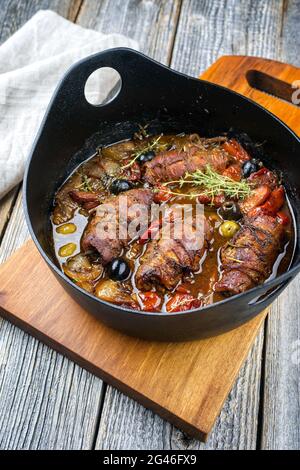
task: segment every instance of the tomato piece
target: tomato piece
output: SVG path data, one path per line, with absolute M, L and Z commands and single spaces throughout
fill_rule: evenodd
M 250 216 L 253 209 L 258 207 L 262 205 L 268 198 L 270 196 L 271 192 L 270 188 L 266 185 L 262 185 L 253 190 L 251 194 L 245 200 L 240 203 L 240 208 L 242 212 L 243 213 L 247 214 Z
M 161 225 L 161 222 L 158 220 L 154 221 L 153 221 L 148 228 L 140 237 L 138 241 L 139 244 L 145 244 L 148 240 L 153 239 L 154 239 L 155 236 L 160 229 Z
M 196 298 L 189 294 L 180 293 L 176 293 L 172 298 L 167 301 L 166 308 L 167 312 L 176 312 L 189 310 L 191 309 L 200 307 L 202 303 L 201 300 Z
M 148 292 L 140 292 L 139 295 L 141 299 L 143 302 L 143 310 L 146 311 L 157 311 L 161 303 L 161 299 L 159 295 L 155 292 L 151 291 L 146 291 Z
M 280 187 L 273 190 L 269 198 L 262 207 L 262 209 L 266 214 L 271 215 L 275 215 L 282 206 L 284 204 L 285 196 L 284 190 L 282 186 L 280 186 Z
M 181 284 L 182 285 L 180 285 L 176 288 L 176 292 L 184 294 L 189 294 L 190 292 L 190 290 L 188 288 Z
M 238 141 L 234 139 L 229 139 L 231 140 L 227 141 L 222 144 L 222 148 L 228 153 L 234 157 L 234 158 L 240 162 L 244 162 L 245 161 L 250 160 L 251 157 Z
M 228 177 L 235 181 L 240 181 L 241 179 L 241 168 L 240 164 L 232 164 L 224 170 L 223 175 L 224 176 Z
M 248 212 L 248 216 L 252 217 L 260 213 L 271 216 L 275 216 L 284 203 L 285 197 L 284 188 L 281 186 L 272 191 L 269 197 L 264 204 L 261 205 Z
M 282 206 L 284 204 L 285 196 L 284 190 L 282 186 L 278 187 L 280 188 L 277 188 L 271 192 L 270 196 L 265 203 L 258 208 L 261 212 L 267 215 L 273 216 L 277 215 L 276 214 Z
M 157 186 L 154 193 L 153 200 L 155 203 L 159 203 L 169 201 L 172 197 L 172 195 L 166 186 Z
M 197 199 L 200 204 L 211 204 L 216 207 L 220 207 L 225 201 L 225 197 L 223 193 L 216 195 L 213 199 L 209 196 L 204 193 L 199 195 L 198 195 Z
M 288 225 L 290 222 L 290 218 L 287 214 L 282 211 L 278 211 L 280 212 L 277 212 L 277 218 L 280 224 L 284 225 Z
M 211 202 L 211 199 L 207 194 L 203 193 L 204 194 L 199 194 L 199 197 L 198 195 L 197 199 L 200 204 L 207 204 Z
M 221 207 L 222 205 L 225 201 L 225 197 L 223 193 L 216 195 L 213 200 L 213 202 L 212 200 L 214 206 L 217 207 Z

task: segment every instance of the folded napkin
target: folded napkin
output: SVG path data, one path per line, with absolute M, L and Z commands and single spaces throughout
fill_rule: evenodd
M 129 47 L 137 49 L 137 42 L 118 34 L 105 35 L 92 30 L 85 29 L 68 21 L 51 11 L 41 10 L 35 15 L 0 47 L 0 199 L 22 179 L 25 163 L 34 139 L 46 109 L 57 83 L 68 68 L 77 61 L 91 54 L 113 47 Z M 106 74 L 104 78 L 95 77 L 92 83 L 92 99 L 99 102 L 105 98 L 115 83 L 114 75 Z

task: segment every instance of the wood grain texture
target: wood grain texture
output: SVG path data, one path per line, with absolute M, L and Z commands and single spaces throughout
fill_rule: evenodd
M 115 0 L 112 2 L 108 0 L 89 0 L 84 2 L 80 11 L 77 21 L 80 25 L 100 31 L 104 33 L 120 33 L 128 36 L 136 40 L 139 44 L 140 50 L 150 56 L 163 63 L 168 64 L 169 62 L 176 30 L 176 26 L 179 13 L 180 4 L 180 0 Z
M 240 372 L 236 383 L 224 405 L 211 434 L 205 444 L 188 436 L 162 419 L 157 415 L 141 406 L 135 401 L 125 396 L 114 388 L 109 387 L 106 395 L 96 444 L 96 448 L 106 450 L 111 449 L 179 450 L 242 449 L 254 449 L 256 444 L 257 408 L 258 408 L 260 367 L 253 367 L 253 363 L 260 357 L 263 339 L 263 334 L 261 330 L 250 353 L 246 362 Z
M 207 69 L 216 59 L 223 55 L 240 55 L 259 56 L 277 60 L 281 42 L 281 24 L 283 1 L 279 0 L 243 0 L 239 1 L 233 0 L 183 0 L 176 37 L 171 66 L 179 71 L 195 76 Z
M 285 3 L 284 14 L 282 22 L 282 42 L 281 55 L 280 59 L 288 63 L 292 64 L 296 66 L 300 66 L 300 37 L 299 33 L 300 15 L 300 0 L 286 0 Z
M 98 379 L 40 343 L 5 320 L 0 319 L 0 449 L 19 449 L 90 448 L 92 444 L 99 411 L 103 383 Z M 49 8 L 71 19 L 75 19 L 81 2 L 62 0 L 45 1 L 25 0 L 2 0 L 0 12 L 0 40 L 5 40 L 40 8 Z M 13 252 L 29 237 L 23 213 L 20 194 L 12 212 L 12 207 L 18 187 L 0 202 L 0 230 L 7 226 L 0 249 L 0 262 L 4 261 Z
M 280 50 L 281 42 L 281 24 L 283 5 L 282 0 L 273 0 L 266 2 L 262 0 L 243 1 L 203 0 L 183 0 L 181 7 L 174 47 L 170 64 L 175 69 L 187 74 L 197 76 L 223 54 L 247 54 L 277 58 Z M 133 404 L 135 411 L 132 415 L 132 401 L 125 397 L 120 398 L 120 393 L 109 388 L 104 403 L 104 411 L 100 423 L 97 447 L 111 449 L 140 447 L 151 448 L 154 441 L 157 448 L 169 449 L 184 446 L 185 436 L 173 427 L 137 404 Z M 260 338 L 243 370 L 244 381 L 237 382 L 225 404 L 219 421 L 221 425 L 216 424 L 209 440 L 205 445 L 195 441 L 189 442 L 189 449 L 221 448 L 231 449 L 240 448 L 251 449 L 256 447 L 257 421 L 260 400 L 259 392 L 263 337 L 263 330 Z M 247 405 L 250 401 L 253 405 L 251 412 L 252 419 L 243 419 L 250 411 Z M 128 438 L 127 422 L 130 422 L 132 436 Z M 155 420 L 155 425 L 152 429 L 149 424 Z M 172 436 L 172 441 L 167 437 L 163 439 L 163 435 Z M 108 412 L 114 402 L 113 412 Z
M 7 321 L 0 319 L 0 448 L 5 449 L 55 449 L 59 448 L 68 449 L 90 448 L 92 444 L 100 405 L 102 389 L 102 381 L 72 363 Z M 29 235 L 22 210 L 22 198 L 20 193 L 1 246 L 0 253 L 0 263 L 6 259 L 29 238 Z
M 11 323 L 5 322 L 1 325 L 0 348 L 0 401 L 6 405 L 0 407 L 0 449 L 79 449 L 87 449 L 91 447 L 97 416 L 99 400 L 99 380 L 39 342 L 16 328 L 12 328 Z
M 83 0 L 6 0 L 1 0 L 0 17 L 0 41 L 3 42 L 17 30 L 37 12 L 42 9 L 50 9 L 71 20 L 74 21 L 76 17 L 81 4 Z
M 10 217 L 19 189 L 19 185 L 18 187 L 14 188 L 1 200 L 0 205 L 0 243 L 1 241 L 3 236 Z
M 100 377 L 178 426 L 189 434 L 201 439 L 206 438 L 212 427 L 266 315 L 264 311 L 248 322 L 233 330 L 218 336 L 195 341 L 175 343 L 145 341 L 125 335 L 107 327 L 78 305 L 65 291 L 49 269 L 30 240 L 0 267 L 0 300 L 1 314 L 14 323 Z
M 267 323 L 267 337 L 266 348 L 265 371 L 262 424 L 262 433 L 260 445 L 262 449 L 300 449 L 300 404 L 299 400 L 300 388 L 300 327 L 299 323 L 300 301 L 299 295 L 300 289 L 300 279 L 298 275 L 272 306 L 270 316 Z M 299 53 L 300 47 L 299 27 L 300 15 L 300 0 L 290 0 L 285 2 L 282 36 L 282 52 L 281 59 L 300 67 L 300 57 Z
M 260 72 L 279 79 L 287 84 L 292 84 L 300 75 L 300 68 L 272 60 L 250 57 L 237 56 L 229 57 L 224 56 L 219 59 L 210 67 L 205 71 L 202 77 L 215 83 L 223 82 L 226 86 L 247 96 L 269 110 L 287 124 L 295 133 L 300 134 L 300 108 L 289 103 L 250 86 L 246 77 L 248 71 L 253 71 Z M 290 86 L 291 94 L 293 90 Z
M 268 320 L 264 392 L 263 425 L 261 447 L 265 449 L 300 449 L 300 407 L 299 403 L 300 385 L 300 300 L 299 296 L 300 282 L 300 276 L 296 278 L 273 305 L 271 314 Z

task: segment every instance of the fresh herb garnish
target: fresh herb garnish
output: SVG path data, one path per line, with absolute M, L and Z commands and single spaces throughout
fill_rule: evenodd
M 134 138 L 140 140 L 142 140 L 149 137 L 149 135 L 147 131 L 149 124 L 147 124 L 144 126 L 138 124 L 139 129 L 140 130 L 134 133 Z
M 235 262 L 239 263 L 243 263 L 243 260 L 235 259 L 237 258 L 227 256 L 227 260 L 228 259 Z
M 89 192 L 93 192 L 93 190 L 90 183 L 91 183 L 91 179 L 84 174 L 82 174 L 81 177 L 82 182 L 77 188 L 82 190 L 85 191 Z
M 190 184 L 195 187 L 201 187 L 201 193 L 197 194 L 190 194 L 191 197 L 196 197 L 202 195 L 206 195 L 213 201 L 216 196 L 223 193 L 225 197 L 236 199 L 243 199 L 251 194 L 251 186 L 246 180 L 236 181 L 228 177 L 215 172 L 208 164 L 204 171 L 200 170 L 197 170 L 192 173 L 186 173 L 183 177 L 176 181 L 171 181 L 163 184 L 165 185 L 178 184 L 180 188 L 186 184 Z M 173 193 L 179 195 L 179 193 Z

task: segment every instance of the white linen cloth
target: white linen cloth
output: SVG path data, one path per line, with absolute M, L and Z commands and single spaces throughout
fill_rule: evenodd
M 59 80 L 69 67 L 77 61 L 96 52 L 115 47 L 129 47 L 137 49 L 137 43 L 131 39 L 118 34 L 111 34 L 105 35 L 95 31 L 83 28 L 68 21 L 52 11 L 42 10 L 37 13 L 11 37 L 0 46 L 0 198 L 4 196 L 11 188 L 21 181 L 27 157 L 48 104 Z M 114 77 L 109 74 L 100 79 L 96 77 L 92 84 L 93 88 L 93 101 L 96 97 L 99 103 L 106 96 L 115 83 Z

